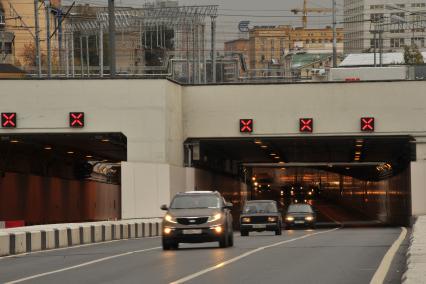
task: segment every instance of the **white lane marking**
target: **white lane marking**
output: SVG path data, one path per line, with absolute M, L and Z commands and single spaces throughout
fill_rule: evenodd
M 82 267 L 87 266 L 101 262 L 117 258 L 134 254 L 156 250 L 162 248 L 160 247 L 154 247 L 152 248 L 128 252 L 116 255 L 114 255 L 87 262 L 72 266 L 52 271 L 39 274 L 19 279 L 12 281 L 4 283 L 6 284 L 10 284 L 19 283 L 30 280 L 50 275 Z
M 401 232 L 398 238 L 392 245 L 387 252 L 381 262 L 370 283 L 371 284 L 379 284 L 383 283 L 388 272 L 390 268 L 392 261 L 400 246 L 404 240 L 406 236 L 407 232 L 407 230 L 405 227 L 401 227 Z
M 24 253 L 20 254 L 11 255 L 0 257 L 0 261 L 10 258 L 17 258 L 30 255 L 44 253 L 66 250 L 85 247 L 99 245 L 112 243 L 119 242 L 135 240 L 152 239 L 159 238 L 162 236 L 157 236 L 153 237 L 144 237 L 127 239 L 123 239 L 113 240 L 101 242 L 85 244 L 81 245 L 77 245 L 61 248 L 49 249 L 31 252 Z
M 321 234 L 332 232 L 341 228 L 336 228 L 330 230 L 314 233 L 295 238 L 279 242 L 252 250 L 233 258 L 226 261 L 220 263 L 216 265 L 205 269 L 172 282 L 169 284 L 178 284 L 183 283 L 198 277 L 207 273 L 218 269 L 237 261 L 247 257 L 251 255 L 266 249 L 278 246 L 306 238 L 316 235 Z

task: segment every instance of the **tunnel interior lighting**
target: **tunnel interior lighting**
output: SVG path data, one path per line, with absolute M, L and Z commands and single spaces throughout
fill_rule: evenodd
M 10 143 L 19 143 L 20 141 L 16 139 L 12 139 L 11 141 L 10 139 Z
M 84 157 L 89 158 L 93 158 L 93 156 L 91 155 L 87 155 Z
M 256 181 L 256 177 L 252 177 L 252 180 L 255 181 Z
M 280 157 L 279 156 L 275 156 L 274 159 L 280 159 Z
M 71 154 L 69 155 L 76 153 L 73 151 L 68 151 L 67 154 Z
M 254 186 L 258 186 L 258 182 L 254 182 Z
M 110 140 L 108 139 L 102 139 L 101 142 L 106 143 L 110 142 Z
M 52 150 L 52 146 L 45 146 L 44 149 L 47 150 Z
M 260 145 L 262 144 L 262 141 L 260 140 L 255 140 L 255 142 L 253 143 Z
M 274 153 L 270 153 L 270 156 L 276 156 L 276 154 Z

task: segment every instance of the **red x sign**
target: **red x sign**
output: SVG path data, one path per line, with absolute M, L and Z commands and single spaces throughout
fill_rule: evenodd
M 368 132 L 373 132 L 375 129 L 375 118 L 373 117 L 363 117 L 365 118 L 361 118 L 361 131 Z
M 240 119 L 240 132 L 243 133 L 251 133 L 253 132 L 253 128 L 254 124 L 253 119 Z
M 15 113 L 2 113 L 1 115 L 1 119 L 2 127 L 5 128 L 16 128 L 17 126 L 17 114 Z
M 70 127 L 73 128 L 83 128 L 85 125 L 84 116 L 84 112 L 71 112 L 69 117 L 70 121 Z
M 313 119 L 311 118 L 302 118 L 300 119 L 299 120 L 299 131 L 301 132 L 305 132 L 312 133 L 313 131 Z

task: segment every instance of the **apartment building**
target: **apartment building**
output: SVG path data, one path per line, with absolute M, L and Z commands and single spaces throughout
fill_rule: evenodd
M 402 51 L 404 45 L 410 45 L 414 42 L 420 49 L 425 50 L 426 0 L 344 0 L 344 50 L 345 54 L 353 53 L 372 52 L 380 47 L 379 31 L 381 31 L 382 48 L 384 52 L 398 52 Z

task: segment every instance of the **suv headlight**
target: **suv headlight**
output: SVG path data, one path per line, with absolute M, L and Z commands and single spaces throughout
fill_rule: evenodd
M 287 216 L 286 219 L 288 221 L 294 221 L 294 217 L 292 216 Z
M 170 215 L 171 214 L 166 214 L 164 218 L 165 220 L 166 221 L 172 223 L 177 223 L 177 222 L 176 218 Z
M 315 218 L 312 216 L 308 216 L 304 218 L 306 219 L 304 220 L 311 221 Z
M 217 213 L 219 214 L 214 214 L 216 215 L 212 216 L 209 217 L 207 222 L 214 222 L 220 219 L 221 219 L 222 215 L 221 213 Z

